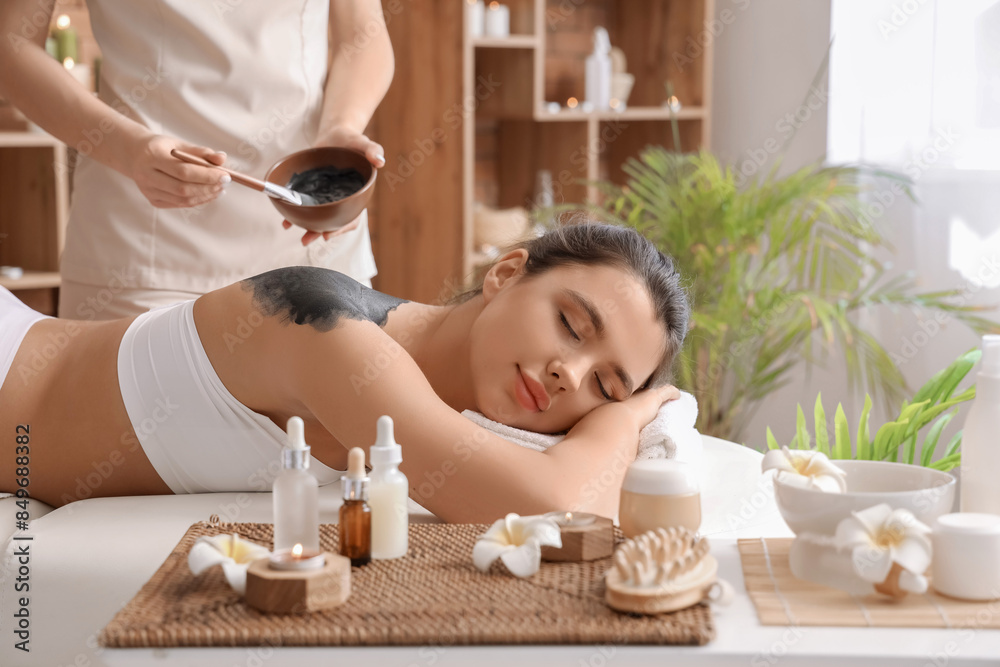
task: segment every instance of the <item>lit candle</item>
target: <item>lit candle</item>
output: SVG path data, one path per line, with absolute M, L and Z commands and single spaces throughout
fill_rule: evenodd
M 276 551 L 269 556 L 269 568 L 277 570 L 311 570 L 324 568 L 325 562 L 325 556 L 319 551 L 305 548 L 300 544 L 296 544 L 293 548 Z
M 471 37 L 478 37 L 482 35 L 484 30 L 485 14 L 485 6 L 483 0 L 467 0 L 469 21 L 469 32 Z
M 510 23 L 509 7 L 495 1 L 490 3 L 485 16 L 485 32 L 487 36 L 494 37 L 508 37 L 510 31 L 509 27 Z
M 545 518 L 553 520 L 561 527 L 580 526 L 586 526 L 595 523 L 596 519 L 596 515 L 588 513 L 578 512 L 550 512 L 544 515 Z
M 58 60 L 63 61 L 68 58 L 72 58 L 74 61 L 78 60 L 78 53 L 77 34 L 74 28 L 70 24 L 70 19 L 68 15 L 62 14 L 57 19 L 54 34 L 57 45 L 57 56 Z
M 576 97 L 568 98 L 566 106 L 570 109 L 576 109 L 579 103 Z

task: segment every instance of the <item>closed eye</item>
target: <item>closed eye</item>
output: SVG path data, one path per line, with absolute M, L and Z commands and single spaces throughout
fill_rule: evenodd
M 599 375 L 595 371 L 595 377 L 600 394 L 604 397 L 605 400 L 614 400 L 614 397 L 609 394 L 605 389 L 600 379 Z
M 562 311 L 560 311 L 559 315 L 561 322 L 566 329 L 573 338 L 575 340 L 579 342 L 580 338 L 570 325 L 567 319 Z

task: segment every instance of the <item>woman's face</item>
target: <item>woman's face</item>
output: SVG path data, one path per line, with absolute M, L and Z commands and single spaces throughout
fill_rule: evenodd
M 495 421 L 528 430 L 545 433 L 564 432 L 594 408 L 608 402 L 625 400 L 648 381 L 665 352 L 665 329 L 656 319 L 653 305 L 644 286 L 630 274 L 616 267 L 568 265 L 525 279 L 520 269 L 527 254 L 516 250 L 491 269 L 483 288 L 484 307 L 471 331 L 471 373 L 478 410 Z

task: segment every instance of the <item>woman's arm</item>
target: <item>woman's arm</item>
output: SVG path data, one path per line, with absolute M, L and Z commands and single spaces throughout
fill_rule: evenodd
M 221 165 L 224 157 L 208 149 L 158 135 L 103 103 L 77 82 L 61 64 L 47 54 L 43 48 L 53 7 L 53 0 L 5 0 L 0 5 L 0 62 L 0 93 L 35 123 L 71 147 L 134 180 L 150 202 L 157 207 L 195 206 L 213 199 L 221 192 L 224 174 L 218 170 L 186 164 L 170 156 L 171 148 L 183 148 Z
M 530 450 L 509 442 L 467 420 L 438 397 L 413 359 L 376 324 L 364 321 L 342 320 L 333 331 L 324 334 L 309 327 L 293 327 L 285 348 L 291 352 L 290 377 L 301 402 L 341 444 L 368 449 L 375 439 L 377 418 L 386 413 L 394 419 L 397 437 L 404 450 L 403 470 L 410 482 L 411 497 L 445 520 L 455 522 L 487 522 L 508 513 L 535 514 L 553 510 L 586 509 L 614 517 L 624 467 L 635 458 L 639 429 L 652 418 L 662 401 L 658 390 L 626 402 L 603 406 L 589 413 L 568 435 L 564 441 L 544 453 Z

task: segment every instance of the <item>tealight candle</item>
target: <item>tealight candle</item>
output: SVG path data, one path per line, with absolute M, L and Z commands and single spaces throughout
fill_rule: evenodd
M 509 26 L 510 20 L 509 7 L 495 1 L 490 3 L 486 11 L 485 18 L 485 32 L 487 36 L 496 37 L 505 37 L 509 36 Z
M 544 517 L 555 521 L 560 526 L 584 526 L 593 524 L 596 520 L 596 515 L 588 513 L 578 512 L 557 512 L 546 513 Z
M 276 551 L 269 556 L 269 568 L 276 570 L 312 570 L 324 568 L 326 560 L 322 552 L 310 549 L 305 549 L 300 543 L 289 549 L 284 549 Z

